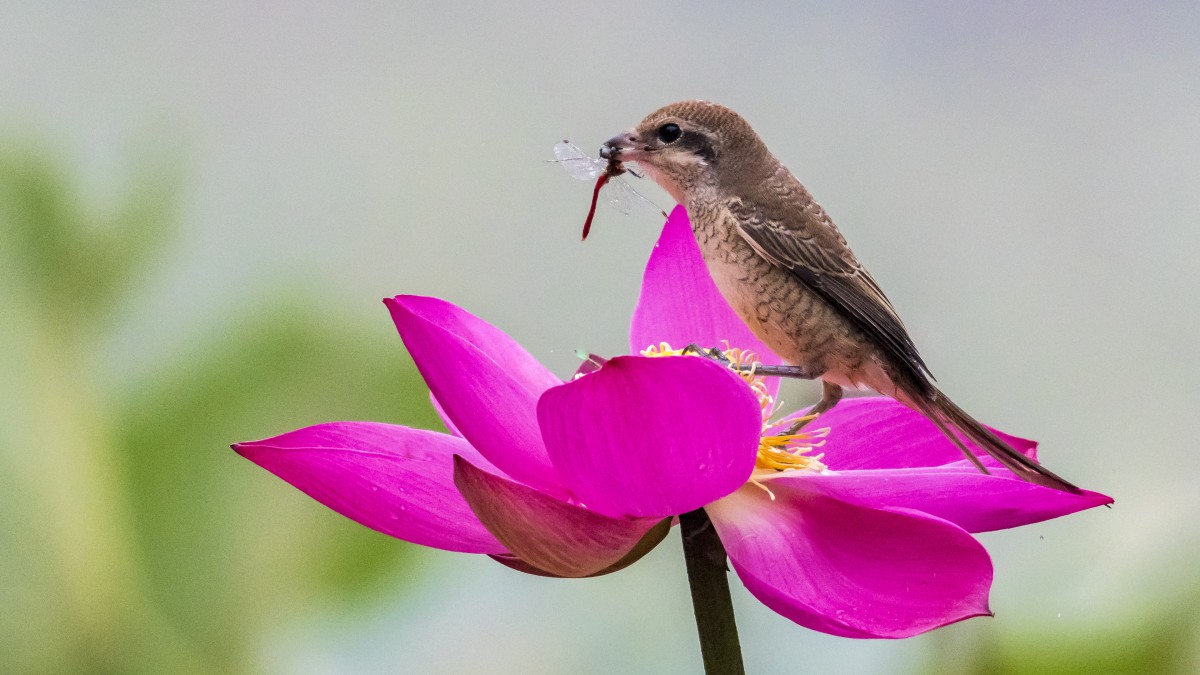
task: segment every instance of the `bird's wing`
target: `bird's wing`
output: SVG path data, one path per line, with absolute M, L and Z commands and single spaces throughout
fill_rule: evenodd
M 895 310 L 876 282 L 856 259 L 842 236 L 826 213 L 788 172 L 758 185 L 770 194 L 749 196 L 762 198 L 732 198 L 727 204 L 741 234 L 757 253 L 776 266 L 784 268 L 839 310 L 912 376 L 917 386 L 928 386 L 932 375 L 917 350 Z

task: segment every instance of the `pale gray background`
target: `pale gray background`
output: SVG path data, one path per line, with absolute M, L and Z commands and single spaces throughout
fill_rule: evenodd
M 975 633 L 1024 626 L 1093 626 L 1120 614 L 1133 616 L 1195 587 L 1200 538 L 1195 440 L 1200 233 L 1200 10 L 1195 3 L 1161 3 L 865 3 L 853 9 L 775 2 L 734 9 L 727 3 L 618 2 L 451 5 L 447 3 L 7 3 L 0 4 L 0 130 L 50 140 L 97 195 L 126 179 L 123 168 L 149 145 L 185 166 L 184 231 L 126 316 L 122 336 L 97 355 L 116 369 L 151 369 L 172 358 L 168 346 L 221 324 L 232 308 L 279 287 L 316 288 L 392 339 L 381 297 L 403 292 L 437 294 L 476 312 L 507 330 L 560 374 L 573 369 L 575 349 L 620 353 L 641 270 L 662 219 L 602 212 L 587 244 L 577 241 L 590 190 L 543 161 L 562 136 L 591 149 L 665 102 L 697 96 L 723 102 L 742 112 L 829 211 L 891 297 L 946 391 L 983 420 L 1042 441 L 1044 461 L 1077 483 L 1115 495 L 1118 504 L 1042 526 L 981 537 L 995 556 L 994 618 L 905 642 L 859 642 L 819 636 L 780 619 L 736 589 L 746 660 L 755 672 L 893 672 L 917 667 L 949 641 L 968 646 Z M 641 566 L 597 581 L 552 582 L 514 574 L 484 559 L 432 552 L 421 559 L 428 572 L 416 594 L 383 599 L 364 617 L 321 606 L 280 626 L 262 645 L 263 669 L 272 672 L 689 672 L 698 666 L 677 544 L 672 540 Z

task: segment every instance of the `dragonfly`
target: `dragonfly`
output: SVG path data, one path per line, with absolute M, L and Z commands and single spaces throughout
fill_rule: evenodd
M 577 146 L 565 139 L 553 147 L 556 160 L 549 160 L 560 164 L 572 178 L 585 181 L 595 181 L 591 203 L 583 228 L 582 239 L 586 240 L 590 230 L 601 191 L 607 185 L 612 186 L 605 192 L 606 202 L 615 209 L 624 215 L 629 215 L 633 209 L 647 207 L 661 213 L 666 217 L 666 212 L 637 191 L 619 176 L 625 173 L 640 177 L 637 173 L 629 169 L 616 159 L 607 160 L 589 155 Z

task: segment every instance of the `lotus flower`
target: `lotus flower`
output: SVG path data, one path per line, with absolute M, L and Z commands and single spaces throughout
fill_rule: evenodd
M 982 475 L 923 417 L 885 398 L 847 400 L 809 425 L 815 430 L 790 437 L 779 432 L 794 416 L 775 416 L 776 383 L 659 344 L 727 345 L 730 359 L 743 363 L 753 353 L 764 363 L 779 362 L 742 324 L 721 297 L 707 273 L 682 208 L 676 208 L 651 256 L 631 329 L 632 354 L 594 365 L 567 382 L 558 379 L 503 332 L 450 303 L 432 298 L 400 295 L 385 302 L 451 433 L 446 434 L 370 422 L 332 422 L 234 446 L 236 451 L 343 515 L 398 539 L 451 551 L 485 554 L 517 570 L 549 576 L 582 577 L 613 572 L 639 559 L 665 536 L 675 516 L 703 506 L 712 521 L 742 582 L 763 603 L 802 626 L 846 637 L 905 637 L 988 612 L 991 560 L 971 534 L 1037 522 L 1113 501 L 1097 492 L 1070 494 L 1021 481 L 993 462 Z M 1016 448 L 1034 457 L 1034 442 L 1003 435 Z

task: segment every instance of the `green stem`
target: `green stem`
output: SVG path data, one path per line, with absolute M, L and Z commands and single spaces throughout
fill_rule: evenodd
M 745 675 L 728 582 L 725 549 L 703 508 L 679 516 L 688 578 L 706 675 Z

